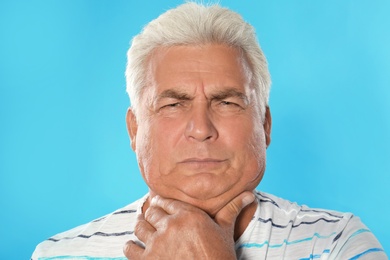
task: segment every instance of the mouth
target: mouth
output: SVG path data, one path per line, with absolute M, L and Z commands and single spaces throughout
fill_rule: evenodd
M 223 159 L 207 158 L 188 158 L 178 163 L 186 167 L 199 170 L 204 170 L 208 169 L 209 170 L 216 169 L 222 166 L 227 160 Z
M 181 163 L 218 163 L 226 161 L 226 160 L 210 158 L 190 158 L 186 159 L 180 162 Z

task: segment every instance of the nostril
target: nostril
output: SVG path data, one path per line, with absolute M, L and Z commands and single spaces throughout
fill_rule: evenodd
M 195 114 L 192 117 L 188 122 L 186 129 L 186 134 L 187 138 L 190 138 L 195 140 L 201 142 L 208 140 L 212 140 L 213 138 L 217 137 L 217 131 L 212 121 L 208 115 L 207 113 L 199 113 L 201 111 L 197 111 L 199 112 Z

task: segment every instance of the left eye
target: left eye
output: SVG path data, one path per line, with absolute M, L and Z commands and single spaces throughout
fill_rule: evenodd
M 239 106 L 237 104 L 232 102 L 226 101 L 221 101 L 221 104 L 224 105 L 232 105 Z
M 168 107 L 175 107 L 179 105 L 179 103 L 174 103 L 166 105 Z

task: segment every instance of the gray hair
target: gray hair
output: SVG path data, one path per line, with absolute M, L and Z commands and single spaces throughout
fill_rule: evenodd
M 270 86 L 271 82 L 266 59 L 257 41 L 254 29 L 250 24 L 246 23 L 239 14 L 228 9 L 217 5 L 206 6 L 192 2 L 189 2 L 167 11 L 145 26 L 141 33 L 133 38 L 132 44 L 127 53 L 126 82 L 126 88 L 134 114 L 138 116 L 139 104 L 142 97 L 143 91 L 148 81 L 148 60 L 152 53 L 159 47 L 165 47 L 181 45 L 202 45 L 211 43 L 218 44 L 223 44 L 237 48 L 242 52 L 248 63 L 251 71 L 251 75 L 250 85 L 254 88 L 258 98 L 260 106 L 260 114 L 264 119 L 265 109 L 268 104 Z

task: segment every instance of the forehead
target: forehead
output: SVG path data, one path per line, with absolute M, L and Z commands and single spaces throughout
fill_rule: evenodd
M 150 56 L 148 72 L 151 81 L 148 87 L 153 92 L 159 93 L 169 88 L 179 88 L 183 90 L 191 91 L 195 87 L 201 87 L 208 91 L 217 88 L 225 87 L 244 88 L 248 85 L 250 77 L 250 71 L 245 59 L 238 49 L 224 45 L 208 44 L 210 45 L 192 46 L 176 46 L 158 49 Z

